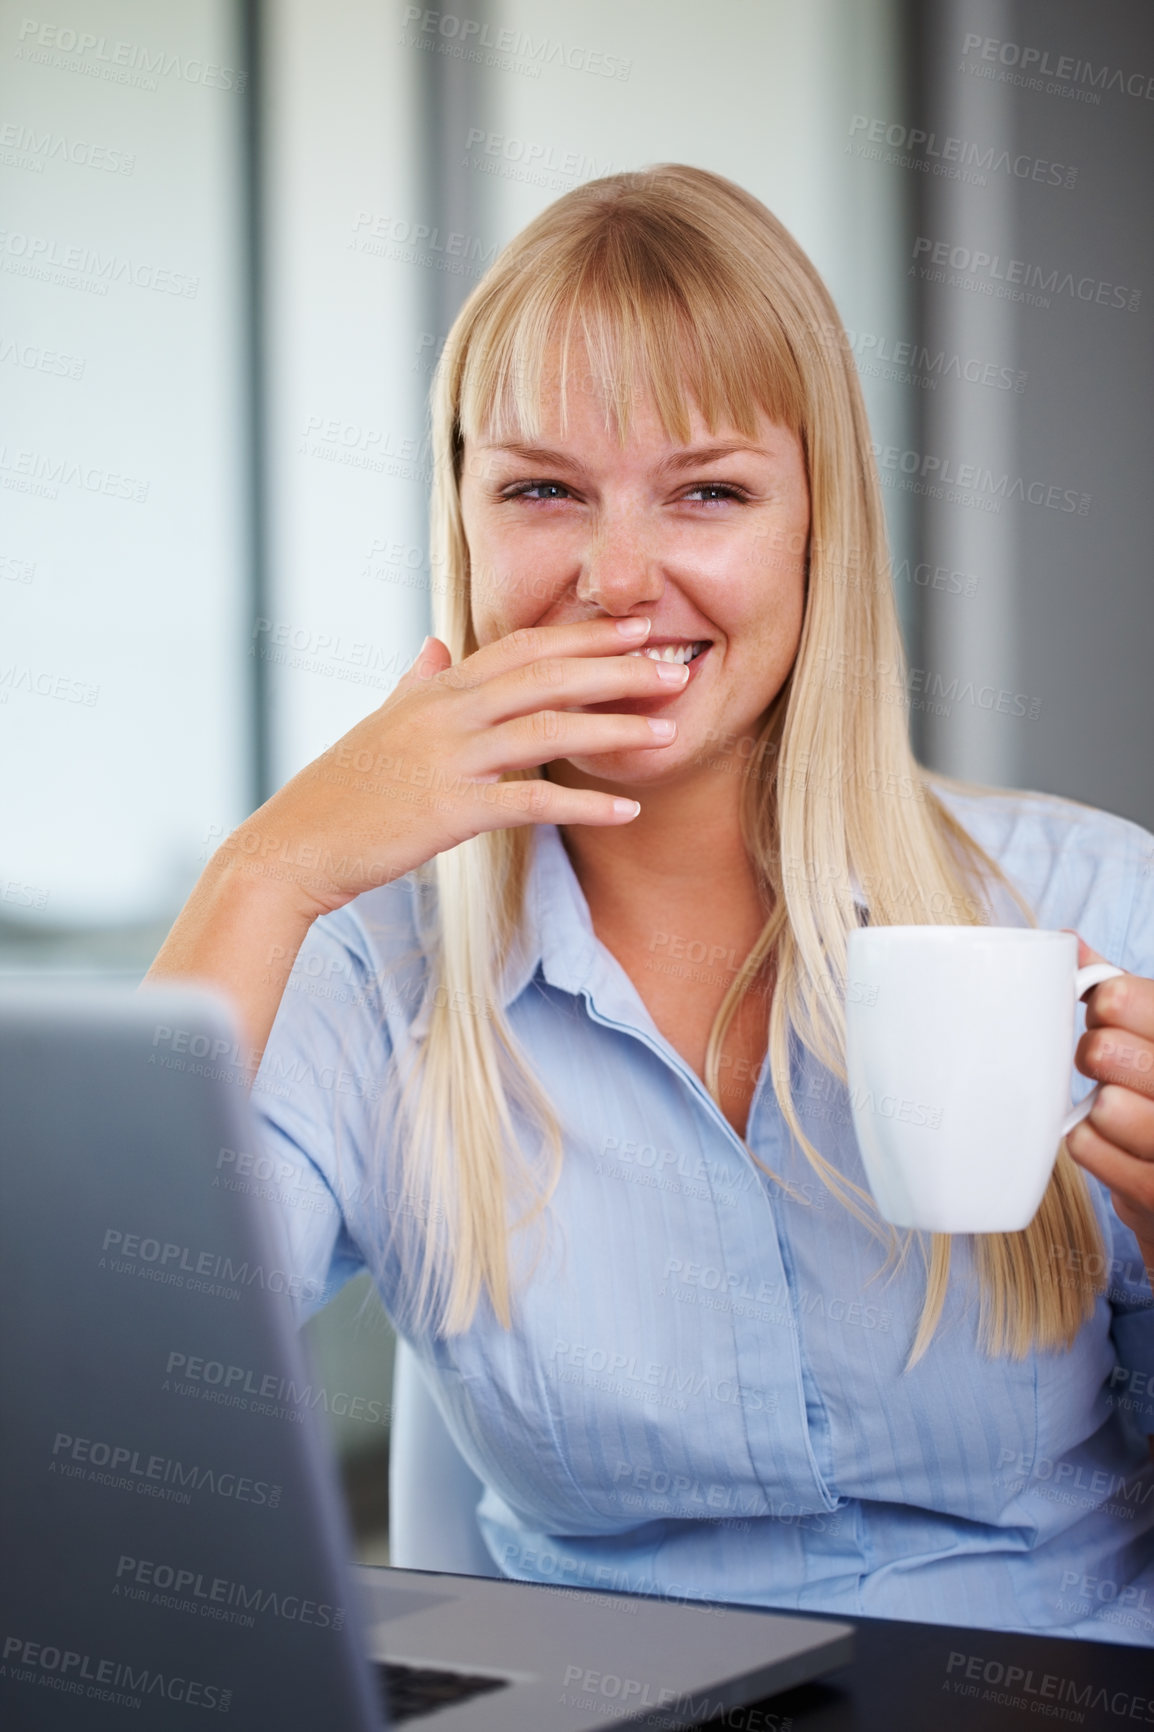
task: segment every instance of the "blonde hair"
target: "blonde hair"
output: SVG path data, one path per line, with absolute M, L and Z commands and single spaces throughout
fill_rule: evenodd
M 881 501 L 861 392 L 834 304 L 812 264 L 771 212 L 734 183 L 696 168 L 669 164 L 587 183 L 552 204 L 507 246 L 463 307 L 446 342 L 432 390 L 434 627 L 457 660 L 476 649 L 459 489 L 464 442 L 505 427 L 538 437 L 546 356 L 561 343 L 563 416 L 573 353 L 580 352 L 623 441 L 636 393 L 649 394 L 670 437 L 687 440 L 691 400 L 712 430 L 726 424 L 752 436 L 758 409 L 796 433 L 804 451 L 812 510 L 805 613 L 796 660 L 742 771 L 744 835 L 770 917 L 720 1008 L 709 1044 L 705 1082 L 718 1099 L 722 1043 L 742 996 L 775 965 L 768 1045 L 771 1081 L 789 1130 L 827 1187 L 903 1259 L 911 1244 L 883 1231 L 869 1194 L 840 1174 L 803 1132 L 790 1091 L 790 1031 L 844 1082 L 846 936 L 856 926 L 855 881 L 867 897 L 870 923 L 980 924 L 989 919 L 986 890 L 999 883 L 1035 923 L 1021 896 L 936 796 L 909 746 L 904 655 L 892 590 Z M 561 1129 L 503 1014 L 502 972 L 518 940 L 532 831 L 521 828 L 483 834 L 436 858 L 429 1029 L 408 1081 L 403 1263 L 418 1268 L 414 1311 L 447 1334 L 468 1328 L 483 1295 L 506 1328 L 512 1320 L 510 1254 L 519 1230 L 542 1221 L 562 1163 Z M 1094 1289 L 1053 1280 L 1054 1246 L 1082 1252 L 1081 1268 L 1103 1247 L 1086 1184 L 1063 1146 L 1041 1208 L 1025 1232 L 976 1237 L 981 1339 L 990 1354 L 1068 1347 L 1094 1308 Z M 926 1247 L 926 1296 L 909 1363 L 924 1353 L 941 1316 L 950 1274 L 950 1238 L 936 1235 Z

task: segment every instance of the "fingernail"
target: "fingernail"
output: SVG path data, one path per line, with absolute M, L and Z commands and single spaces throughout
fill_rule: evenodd
M 676 725 L 674 721 L 661 718 L 647 718 L 651 730 L 658 738 L 669 739 L 673 737 L 676 731 Z
M 615 622 L 619 634 L 628 641 L 638 641 L 647 635 L 651 626 L 651 622 L 647 617 L 633 617 L 620 619 Z
M 613 798 L 613 810 L 618 815 L 632 817 L 637 815 L 640 810 L 640 803 L 634 800 L 623 798 Z
M 687 664 L 681 664 L 670 662 L 655 661 L 654 665 L 659 678 L 667 683 L 685 684 L 689 676 L 689 669 Z

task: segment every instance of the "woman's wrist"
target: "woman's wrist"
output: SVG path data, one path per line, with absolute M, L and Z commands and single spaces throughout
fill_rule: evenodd
M 304 921 L 306 927 L 322 914 L 330 912 L 340 903 L 331 886 L 319 873 L 319 849 L 303 845 L 281 846 L 255 829 L 250 819 L 224 840 L 210 859 L 201 880 L 223 897 L 234 898 L 263 913 L 265 918 Z
M 223 845 L 208 863 L 147 974 L 146 984 L 186 981 L 211 986 L 225 995 L 233 1005 L 252 1053 L 250 1069 L 257 1067 L 299 950 L 320 911 L 296 883 L 272 872 L 253 869 L 257 863 Z

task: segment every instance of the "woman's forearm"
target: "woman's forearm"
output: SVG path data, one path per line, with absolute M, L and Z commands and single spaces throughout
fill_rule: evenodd
M 274 1022 L 291 968 L 316 914 L 285 885 L 253 872 L 251 863 L 222 850 L 210 860 L 145 977 L 145 984 L 180 982 L 203 984 L 221 990 L 232 1002 L 249 1048 L 249 1066 L 254 1072 Z

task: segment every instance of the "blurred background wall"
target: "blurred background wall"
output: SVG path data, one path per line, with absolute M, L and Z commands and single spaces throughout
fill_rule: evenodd
M 954 774 L 1068 795 L 1154 826 L 1151 542 L 1154 13 L 1123 0 L 809 0 L 633 0 L 460 0 L 456 13 L 388 0 L 70 0 L 48 7 L 0 3 L 0 972 L 141 975 L 216 842 L 271 790 L 383 700 L 428 629 L 426 387 L 454 312 L 501 246 L 542 207 L 582 180 L 667 159 L 730 175 L 767 202 L 809 251 L 833 292 L 863 379 L 887 502 L 910 666 L 910 725 L 922 759 Z M 310 1326 L 366 1557 L 384 1556 L 391 1334 L 377 1304 L 357 1282 Z

